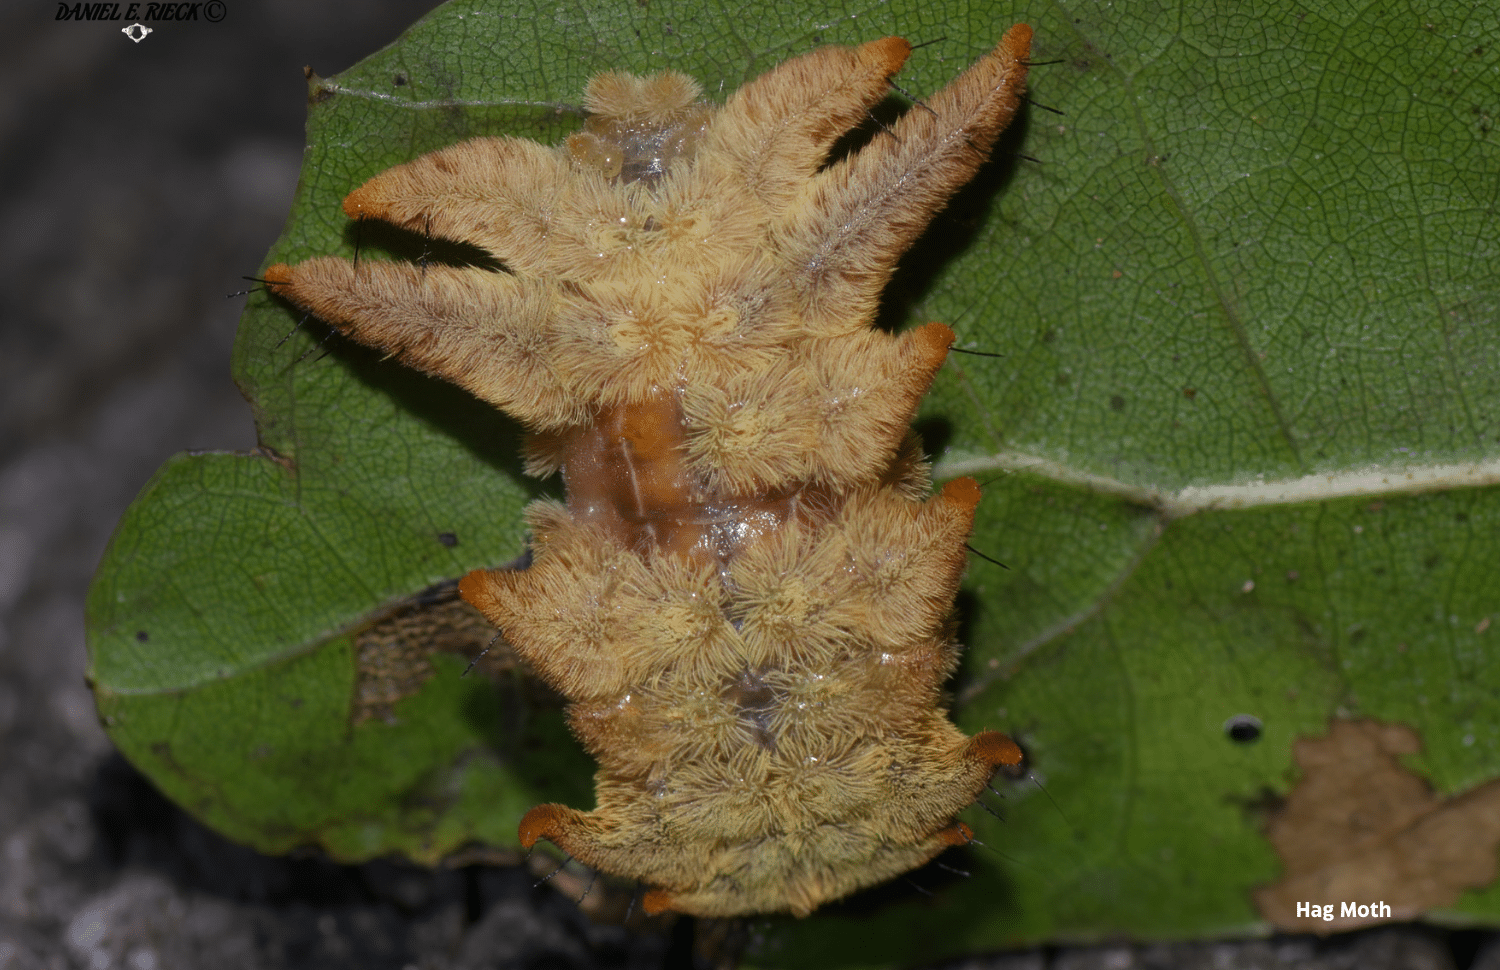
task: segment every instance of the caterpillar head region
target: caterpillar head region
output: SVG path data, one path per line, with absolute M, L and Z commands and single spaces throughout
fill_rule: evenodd
M 883 288 L 903 252 L 980 165 L 1021 102 L 1031 30 L 1019 24 L 959 78 L 855 152 L 826 165 L 830 148 L 880 100 L 912 48 L 901 37 L 820 49 L 781 64 L 713 106 L 686 75 L 602 73 L 588 82 L 586 127 L 555 148 L 516 138 L 475 138 L 380 173 L 347 196 L 344 211 L 481 248 L 507 270 L 322 258 L 266 271 L 269 288 L 357 341 L 467 389 L 528 427 L 527 471 L 563 474 L 568 498 L 530 506 L 531 565 L 469 573 L 459 587 L 537 675 L 568 698 L 570 726 L 599 764 L 594 810 L 538 805 L 520 823 L 523 846 L 547 838 L 586 865 L 645 884 L 647 908 L 719 917 L 781 911 L 798 914 L 911 869 L 971 836 L 956 816 L 1020 749 L 996 731 L 965 737 L 947 717 L 941 687 L 958 660 L 952 611 L 980 490 L 972 478 L 950 481 L 936 494 L 909 423 L 955 337 L 939 322 L 893 336 L 871 328 Z

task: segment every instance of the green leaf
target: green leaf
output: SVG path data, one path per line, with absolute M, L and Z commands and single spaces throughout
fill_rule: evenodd
M 355 235 L 338 206 L 343 194 L 386 167 L 475 134 L 511 133 L 554 143 L 573 127 L 584 79 L 602 69 L 686 71 L 714 96 L 810 47 L 900 33 L 922 43 L 899 82 L 917 97 L 937 89 L 1021 19 L 1037 29 L 1030 108 L 984 170 L 912 252 L 888 292 L 887 323 L 946 320 L 966 347 L 1004 357 L 953 356 L 925 405 L 920 426 L 944 476 L 975 474 L 986 488 L 972 545 L 1010 568 L 974 559 L 962 602 L 968 655 L 954 689 L 960 725 L 1010 731 L 1027 747 L 1036 778 L 1004 785 L 1004 825 L 975 808 L 968 880 L 925 869 L 934 899 L 897 888 L 795 920 L 758 923 L 750 959 L 762 966 L 882 966 L 1025 942 L 1107 936 L 1159 938 L 1265 931 L 1250 894 L 1282 869 L 1262 831 L 1266 811 L 1298 781 L 1292 743 L 1349 716 L 1408 724 L 1426 745 L 1408 764 L 1446 796 L 1500 776 L 1500 669 L 1490 624 L 1500 605 L 1500 359 L 1492 326 L 1500 314 L 1500 151 L 1494 126 L 1500 28 L 1492 11 L 1463 5 L 1127 8 L 900 1 L 876 5 L 525 4 L 449 3 L 344 76 L 311 82 L 306 164 L 291 218 L 267 263 L 327 254 L 419 259 L 421 246 L 396 233 Z M 428 587 L 523 553 L 522 506 L 539 492 L 519 471 L 517 427 L 458 392 L 340 343 L 323 353 L 282 304 L 252 296 L 236 347 L 235 374 L 256 410 L 262 454 L 178 456 L 159 473 L 121 523 L 89 597 L 91 675 L 111 736 L 171 796 L 228 834 L 270 852 L 311 841 L 348 860 L 394 851 L 432 862 L 470 842 L 509 847 L 521 812 L 540 800 L 590 806 L 589 763 L 522 676 L 460 678 L 461 660 L 437 655 L 424 681 L 381 708 L 363 707 L 364 643 Z M 1500 888 L 1473 888 L 1440 915 L 1447 921 L 1500 922 Z M 1259 741 L 1236 743 L 1223 726 L 1242 713 L 1263 723 Z

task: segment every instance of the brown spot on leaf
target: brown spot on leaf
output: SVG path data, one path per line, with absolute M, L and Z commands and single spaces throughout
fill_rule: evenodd
M 1448 799 L 1435 794 L 1425 780 L 1401 765 L 1398 757 L 1418 752 L 1422 746 L 1418 735 L 1406 725 L 1364 721 L 1335 721 L 1326 738 L 1298 740 L 1295 758 L 1304 775 L 1267 827 L 1267 835 L 1283 863 L 1285 874 L 1279 882 L 1256 891 L 1254 897 L 1262 917 L 1284 930 L 1327 934 L 1387 921 L 1411 919 L 1433 908 L 1451 905 L 1466 889 L 1488 885 L 1496 879 L 1496 848 L 1500 843 L 1500 778 Z M 1381 904 L 1390 906 L 1389 919 L 1340 915 L 1344 904 Z M 1332 919 L 1297 915 L 1298 903 L 1332 907 Z
M 357 672 L 351 719 L 354 725 L 373 718 L 394 722 L 394 704 L 415 693 L 434 672 L 428 658 L 435 651 L 451 652 L 472 658 L 478 656 L 495 637 L 496 628 L 475 609 L 451 593 L 435 597 L 421 596 L 403 605 L 356 636 Z M 492 675 L 515 666 L 516 658 L 504 639 L 496 641 L 475 669 Z

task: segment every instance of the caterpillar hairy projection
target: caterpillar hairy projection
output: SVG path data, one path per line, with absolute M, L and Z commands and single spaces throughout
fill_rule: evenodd
M 971 478 L 952 480 L 935 495 L 910 422 L 955 336 L 938 322 L 895 336 L 871 328 L 882 290 L 902 253 L 982 163 L 1021 102 L 1032 29 L 1020 24 L 956 80 L 849 155 L 829 164 L 830 148 L 881 100 L 912 49 L 901 37 L 811 51 L 753 80 L 715 107 L 686 75 L 602 73 L 587 83 L 587 125 L 555 149 L 517 138 L 475 138 L 380 173 L 344 199 L 345 213 L 481 247 L 504 269 L 321 259 L 267 270 L 269 289 L 356 340 L 467 389 L 525 424 L 529 474 L 564 473 L 567 504 L 542 499 L 527 510 L 534 554 L 528 568 L 473 571 L 460 582 L 461 595 L 493 621 L 534 672 L 568 698 L 570 726 L 599 763 L 592 812 L 549 803 L 532 809 L 519 826 L 524 847 L 546 838 L 586 865 L 647 885 L 644 907 L 717 917 L 813 908 L 906 871 L 971 835 L 955 815 L 974 800 L 997 766 L 1021 761 L 1020 748 L 997 731 L 966 737 L 948 720 L 941 687 L 956 665 L 953 606 L 980 489 Z

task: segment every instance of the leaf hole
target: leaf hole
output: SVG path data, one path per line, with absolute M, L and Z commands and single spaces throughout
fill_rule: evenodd
M 1243 714 L 1238 714 L 1229 718 L 1223 725 L 1224 732 L 1229 739 L 1238 744 L 1249 744 L 1259 740 L 1263 731 L 1263 725 L 1261 720 L 1253 715 Z

